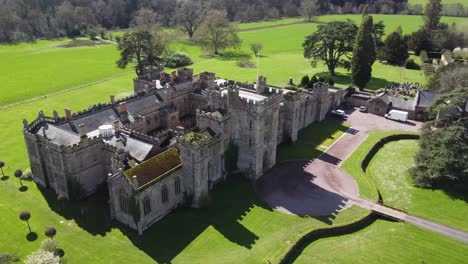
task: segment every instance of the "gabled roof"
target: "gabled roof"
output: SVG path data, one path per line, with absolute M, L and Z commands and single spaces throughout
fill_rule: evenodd
M 58 128 L 53 125 L 45 123 L 45 124 L 41 126 L 37 133 L 39 135 L 45 135 L 49 140 L 55 144 L 60 145 L 68 146 L 72 145 L 77 144 L 80 142 L 80 136 L 77 134 Z
M 138 190 L 142 190 L 154 183 L 160 180 L 181 168 L 181 160 L 177 148 L 172 148 L 138 165 L 124 172 L 124 175 L 132 185 L 133 183 L 133 176 L 137 177 L 139 187 Z
M 421 90 L 423 91 L 419 91 L 419 96 L 417 104 L 418 107 L 430 107 L 430 106 L 434 100 L 438 98 L 438 97 L 442 95 L 439 93 L 426 90 Z

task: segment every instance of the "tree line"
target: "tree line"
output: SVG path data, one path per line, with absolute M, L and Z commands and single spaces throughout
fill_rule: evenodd
M 228 21 L 237 21 L 246 22 L 284 17 L 295 17 L 301 15 L 306 6 L 312 7 L 315 14 L 329 14 L 360 13 L 365 5 L 369 3 L 369 13 L 399 14 L 408 10 L 407 0 L 263 0 L 125 0 L 0 0 L 0 42 L 30 41 L 43 38 L 66 37 L 77 37 L 101 30 L 124 29 L 131 27 L 143 13 L 147 18 L 165 27 L 172 27 L 182 24 L 187 25 L 187 33 L 192 36 L 201 18 L 207 11 L 216 10 L 226 13 Z M 196 17 L 188 22 L 187 17 Z

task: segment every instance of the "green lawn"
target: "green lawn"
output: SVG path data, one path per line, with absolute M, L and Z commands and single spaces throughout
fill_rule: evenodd
M 404 223 L 398 223 L 378 220 L 370 226 L 356 233 L 338 237 L 327 238 L 316 241 L 304 250 L 295 263 L 299 264 L 304 263 L 331 263 L 335 264 L 344 263 L 393 263 L 397 264 L 404 263 L 437 263 L 452 264 L 466 263 L 468 256 L 468 245 L 429 231 Z M 329 248 L 334 248 L 330 252 Z
M 414 163 L 413 158 L 419 148 L 417 140 L 403 140 L 389 143 L 378 152 L 369 165 L 368 170 L 368 175 L 373 178 L 382 194 L 385 203 L 389 205 L 406 211 L 414 215 L 419 216 L 451 226 L 457 228 L 468 231 L 468 223 L 466 219 L 468 215 L 468 205 L 465 201 L 458 199 L 453 199 L 442 191 L 419 188 L 413 185 L 411 177 L 407 171 Z
M 349 129 L 349 125 L 341 123 L 333 119 L 327 119 L 324 121 L 319 123 L 315 123 L 305 128 L 299 132 L 298 139 L 295 143 L 284 143 L 279 146 L 277 152 L 277 161 L 294 160 L 311 160 L 317 158 L 321 154 L 341 136 L 345 132 Z
M 467 5 L 467 3 L 463 0 L 442 0 L 442 3 L 443 5 L 448 4 L 457 4 L 459 3 L 464 4 L 465 8 Z M 428 0 L 408 0 L 408 4 L 414 5 L 415 4 L 421 4 L 423 7 L 424 9 L 425 5 L 430 1 Z

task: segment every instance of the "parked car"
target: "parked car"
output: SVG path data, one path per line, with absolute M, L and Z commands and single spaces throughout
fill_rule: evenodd
M 406 122 L 408 117 L 408 112 L 400 111 L 396 110 L 392 110 L 387 114 L 385 114 L 385 118 L 397 121 Z
M 333 110 L 332 109 L 331 114 L 338 117 L 345 117 L 345 112 L 343 110 L 337 109 L 339 110 Z
M 367 106 L 360 106 L 359 111 L 365 113 L 366 113 L 368 109 L 367 110 Z

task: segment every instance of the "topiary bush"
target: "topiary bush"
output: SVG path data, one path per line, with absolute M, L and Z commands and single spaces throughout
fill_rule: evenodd
M 192 64 L 193 63 L 188 54 L 183 52 L 176 52 L 165 58 L 165 62 L 167 67 L 172 68 L 178 68 L 187 66 Z
M 414 61 L 415 60 L 410 58 L 406 60 L 405 64 L 405 68 L 408 69 L 418 70 L 420 69 L 420 65 L 419 65 Z

